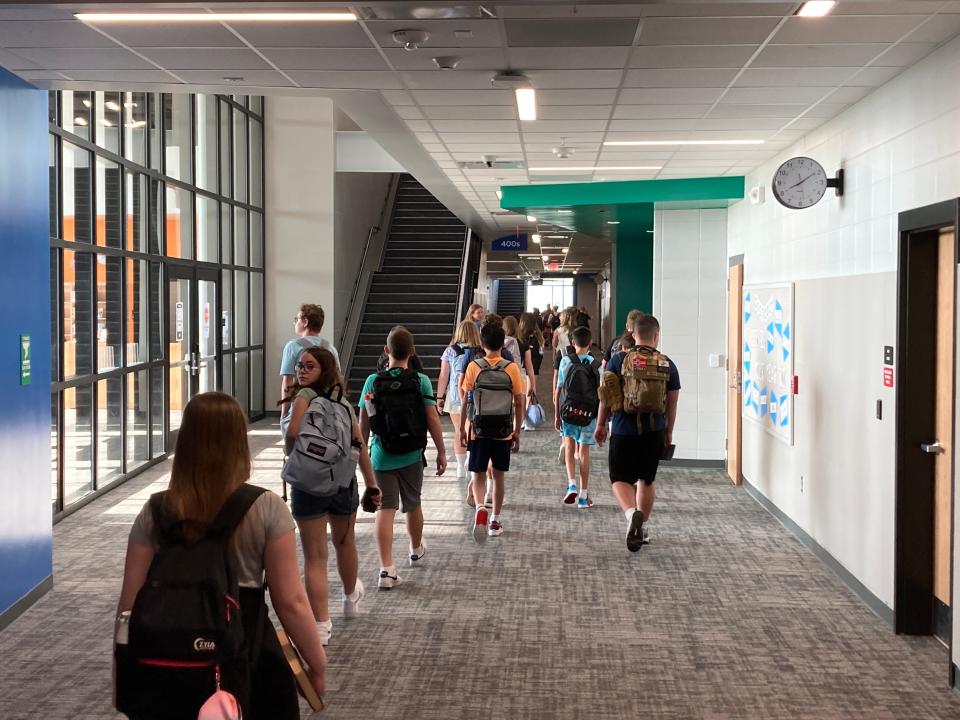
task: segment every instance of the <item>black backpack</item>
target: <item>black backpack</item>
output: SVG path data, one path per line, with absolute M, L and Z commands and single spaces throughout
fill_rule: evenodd
M 561 419 L 568 424 L 579 426 L 587 426 L 597 418 L 599 407 L 599 371 L 600 363 L 594 358 L 582 361 L 574 352 L 571 356 L 571 363 L 566 372 L 560 395 L 559 406 Z
M 164 506 L 165 492 L 153 494 L 149 503 L 159 544 L 145 581 L 136 598 L 130 618 L 128 645 L 117 645 L 117 709 L 131 717 L 170 718 L 196 717 L 203 703 L 220 687 L 235 696 L 245 716 L 250 716 L 251 660 L 259 656 L 260 638 L 248 637 L 243 627 L 262 627 L 241 616 L 237 574 L 228 552 L 231 537 L 264 488 L 243 484 L 229 497 L 203 537 L 195 543 L 186 542 L 183 532 L 184 522 L 172 515 Z
M 428 431 L 424 402 L 425 398 L 422 393 L 420 376 L 417 371 L 407 368 L 395 377 L 389 370 L 377 374 L 373 384 L 373 401 L 375 412 L 370 418 L 372 432 L 376 434 L 384 450 L 392 454 L 403 454 L 426 449 Z

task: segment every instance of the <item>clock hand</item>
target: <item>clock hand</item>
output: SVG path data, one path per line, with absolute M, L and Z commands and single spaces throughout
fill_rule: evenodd
M 797 183 L 789 187 L 788 190 L 798 186 L 802 184 L 811 178 L 815 175 L 815 173 L 811 173 L 811 174 L 801 180 Z

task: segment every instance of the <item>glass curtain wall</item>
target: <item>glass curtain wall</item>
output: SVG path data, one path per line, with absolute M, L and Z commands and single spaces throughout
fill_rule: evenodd
M 237 397 L 253 420 L 263 415 L 263 245 L 263 99 L 240 96 L 64 91 L 50 93 L 49 185 L 50 203 L 52 503 L 55 515 L 165 456 L 170 415 L 181 411 L 182 394 L 170 392 L 168 372 L 173 333 L 168 315 L 168 272 L 176 266 L 180 275 L 204 271 L 207 282 L 198 283 L 200 302 L 219 310 L 202 315 L 204 358 L 215 355 L 214 370 L 204 367 L 204 387 L 214 386 Z M 214 284 L 220 297 L 208 298 Z M 210 282 L 211 269 L 218 282 Z
M 561 310 L 574 304 L 575 300 L 574 283 L 574 278 L 546 278 L 536 285 L 531 281 L 527 281 L 527 312 L 536 307 L 543 311 L 548 304 L 558 306 Z

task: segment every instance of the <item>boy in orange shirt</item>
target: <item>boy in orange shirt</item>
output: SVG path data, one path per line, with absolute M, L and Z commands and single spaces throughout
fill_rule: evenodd
M 466 369 L 460 391 L 463 405 L 468 411 L 461 414 L 461 437 L 469 452 L 468 468 L 472 475 L 472 489 L 476 507 L 473 531 L 475 542 L 484 543 L 487 538 L 501 536 L 502 530 L 500 519 L 505 493 L 505 473 L 509 471 L 511 452 L 519 450 L 520 433 L 524 410 L 524 385 L 518 365 L 503 359 L 500 354 L 505 338 L 503 326 L 489 323 L 481 329 L 481 344 L 486 356 L 472 360 Z M 492 515 L 488 515 L 484 502 L 488 466 L 492 467 L 491 472 L 494 486 Z M 468 416 L 471 423 L 469 436 L 465 433 Z

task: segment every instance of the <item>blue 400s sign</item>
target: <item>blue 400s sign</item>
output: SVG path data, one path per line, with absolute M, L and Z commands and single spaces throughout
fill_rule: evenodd
M 491 250 L 496 251 L 508 252 L 525 251 L 528 247 L 528 235 L 525 233 L 520 233 L 504 236 L 493 240 Z

